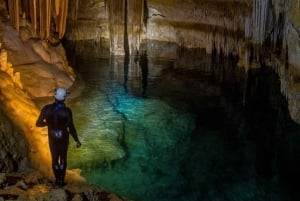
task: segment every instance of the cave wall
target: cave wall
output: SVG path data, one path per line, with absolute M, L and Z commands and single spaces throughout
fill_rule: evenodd
M 28 152 L 26 139 L 24 138 L 24 134 L 18 129 L 16 127 L 6 116 L 0 108 L 0 140 L 1 138 L 0 145 L 0 172 L 12 172 L 21 170 L 27 167 L 27 153 Z
M 158 0 L 71 0 L 66 1 L 44 0 L 31 0 L 17 1 L 13 0 L 7 3 L 11 22 L 18 31 L 21 25 L 29 25 L 36 36 L 48 40 L 52 38 L 60 39 L 65 38 L 71 41 L 91 40 L 109 48 L 111 54 L 115 55 L 134 54 L 140 51 L 141 45 L 145 40 L 154 40 L 174 43 L 182 47 L 193 48 L 204 48 L 207 53 L 215 52 L 226 55 L 237 55 L 239 59 L 239 65 L 246 67 L 258 67 L 260 56 L 264 53 L 263 46 L 267 46 L 270 50 L 279 51 L 281 56 L 288 52 L 289 63 L 299 66 L 299 0 L 210 0 L 191 0 L 187 1 L 173 0 L 162 1 Z
M 117 49 L 124 46 L 124 33 L 128 40 L 129 52 L 133 53 L 140 48 L 140 43 L 144 40 L 155 40 L 167 42 L 173 42 L 183 46 L 191 48 L 200 47 L 204 48 L 210 53 L 214 47 L 228 54 L 232 52 L 238 53 L 244 44 L 243 40 L 245 36 L 245 17 L 251 15 L 251 6 L 248 1 L 241 1 L 237 2 L 229 0 L 230 1 L 185 1 L 173 0 L 169 1 L 147 0 L 134 0 L 120 1 L 116 0 L 108 1 L 100 0 L 96 1 L 86 0 L 81 2 L 69 4 L 68 26 L 66 36 L 67 40 L 110 40 L 110 46 L 112 54 L 124 54 L 124 51 L 117 51 Z
M 298 0 L 291 0 L 290 9 L 288 15 L 287 31 L 286 29 L 287 34 L 286 38 L 288 49 L 288 55 L 289 63 L 299 68 L 300 66 L 300 1 Z
M 90 0 L 86 1 L 78 0 L 69 0 L 69 8 L 67 22 L 67 31 L 65 37 L 69 40 L 73 40 L 77 41 L 84 40 L 93 40 L 98 42 L 102 39 L 109 39 L 108 15 L 105 2 L 102 0 L 94 1 Z
M 204 48 L 207 53 L 215 52 L 226 55 L 237 55 L 239 59 L 239 65 L 246 67 L 258 67 L 260 56 L 264 53 L 263 46 L 267 45 L 270 50 L 288 51 L 290 63 L 298 65 L 299 61 L 298 44 L 293 42 L 299 40 L 299 0 L 293 0 L 209 0 L 191 0 L 187 1 L 173 0 L 160 1 L 156 0 L 70 0 L 66 1 L 44 0 L 26 0 L 21 3 L 17 1 L 8 1 L 8 9 L 12 23 L 18 31 L 22 23 L 31 26 L 32 32 L 42 39 L 50 40 L 52 38 L 62 39 L 64 36 L 67 40 L 74 41 L 91 40 L 107 47 L 113 55 L 135 54 L 140 51 L 141 45 L 145 40 L 154 40 L 175 43 L 181 47 L 194 48 Z
M 281 44 L 280 48 L 285 47 L 282 43 L 287 35 L 283 32 L 290 21 L 297 21 L 296 17 L 300 11 L 290 4 L 299 4 L 297 0 L 281 1 L 283 0 L 241 0 L 237 1 L 229 0 L 195 0 L 191 1 L 169 0 L 164 1 L 154 0 L 114 0 L 110 1 L 98 0 L 84 0 L 80 1 L 76 0 L 71 0 L 69 6 L 69 11 L 67 21 L 67 31 L 65 36 L 67 40 L 75 41 L 84 40 L 102 41 L 104 45 L 108 45 L 112 54 L 119 55 L 124 55 L 127 47 L 129 53 L 132 54 L 141 49 L 140 44 L 146 40 L 154 40 L 174 43 L 189 48 L 205 48 L 208 54 L 215 50 L 219 53 L 227 55 L 233 54 L 239 56 L 240 60 L 239 64 L 247 68 L 252 66 L 256 67 L 262 51 L 261 46 L 268 41 L 271 49 Z M 288 18 L 290 12 L 293 18 Z
M 189 0 L 185 1 L 177 0 L 113 0 L 109 1 L 101 0 L 72 0 L 76 2 L 69 6 L 70 11 L 67 20 L 68 28 L 65 36 L 67 40 L 76 41 L 89 40 L 96 41 L 110 49 L 110 53 L 114 55 L 124 55 L 128 47 L 128 53 L 133 54 L 146 50 L 149 56 L 164 57 L 160 53 L 159 49 L 164 47 L 156 47 L 152 45 L 143 45 L 145 41 L 159 41 L 176 44 L 179 48 L 204 48 L 208 54 L 214 52 L 227 56 L 232 55 L 239 56 L 238 65 L 246 69 L 253 68 L 258 68 L 262 65 L 270 65 L 276 69 L 281 79 L 281 89 L 289 103 L 289 109 L 292 117 L 296 122 L 300 122 L 300 106 L 299 101 L 300 81 L 300 0 L 294 0 Z M 174 49 L 174 54 L 177 54 L 176 50 Z

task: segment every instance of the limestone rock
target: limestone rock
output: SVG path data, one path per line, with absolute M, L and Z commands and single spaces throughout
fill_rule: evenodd
M 298 67 L 300 70 L 300 29 L 298 29 L 294 26 L 291 24 L 289 24 L 288 27 L 289 27 L 289 31 L 287 37 L 288 53 L 289 63 L 293 65 Z
M 7 51 L 5 49 L 1 49 L 0 56 L 0 61 L 1 69 L 2 71 L 6 71 L 7 69 Z
M 61 43 L 53 46 L 45 40 L 35 40 L 25 28 L 20 30 L 21 37 L 19 37 L 17 31 L 12 28 L 10 24 L 1 24 L 3 27 L 3 39 L 4 43 L 2 57 L 0 57 L 4 64 L 1 63 L 1 69 L 4 69 L 12 78 L 17 86 L 25 90 L 32 98 L 38 98 L 48 96 L 53 94 L 53 90 L 58 86 L 62 86 L 68 88 L 72 86 L 76 80 L 76 76 L 72 68 L 68 64 L 64 48 Z
M 44 194 L 42 194 L 38 196 L 37 196 L 36 200 L 39 201 L 67 201 L 67 197 L 68 197 L 66 192 L 62 189 L 52 189 L 52 190 Z
M 1 137 L 0 144 L 0 167 L 1 171 L 6 172 L 12 172 L 18 170 L 18 169 L 23 167 L 27 153 L 27 145 L 23 135 L 22 134 L 19 130 L 14 128 L 14 126 L 10 120 L 4 114 L 0 109 L 0 139 Z M 4 175 L 1 175 L 2 179 L 4 179 Z
M 6 178 L 5 173 L 0 173 L 0 185 L 2 185 L 6 180 Z
M 124 201 L 126 200 L 114 194 L 109 193 L 102 190 L 96 187 L 85 182 L 78 184 L 67 183 L 66 187 L 58 188 L 53 186 L 52 182 L 42 177 L 38 171 L 32 170 L 33 171 L 19 172 L 13 173 L 9 175 L 7 179 L 3 177 L 5 179 L 2 181 L 10 180 L 4 188 L 0 186 L 0 200 L 7 201 L 11 200 L 26 201 L 65 201 L 69 200 L 76 201 L 80 201 L 84 200 L 89 201 L 101 200 L 114 201 Z M 38 179 L 29 179 L 27 178 L 40 177 Z M 6 174 L 0 174 L 0 180 L 4 175 Z

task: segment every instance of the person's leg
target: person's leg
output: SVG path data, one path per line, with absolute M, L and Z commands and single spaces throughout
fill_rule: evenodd
M 55 185 L 58 185 L 59 177 L 60 173 L 59 160 L 59 154 L 58 149 L 55 142 L 53 140 L 49 139 L 49 144 L 51 156 L 52 162 L 52 167 L 53 173 L 55 177 Z
M 59 185 L 61 186 L 65 185 L 64 181 L 66 172 L 67 164 L 67 156 L 68 144 L 63 144 L 63 146 L 62 144 L 60 148 L 59 161 L 60 161 L 59 166 Z

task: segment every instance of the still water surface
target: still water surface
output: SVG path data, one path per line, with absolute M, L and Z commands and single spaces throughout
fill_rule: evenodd
M 80 168 L 84 176 L 91 182 L 108 191 L 114 192 L 122 196 L 135 201 L 199 201 L 267 200 L 290 201 L 299 199 L 296 186 L 299 175 L 300 148 L 296 145 L 300 140 L 300 127 L 289 119 L 285 100 L 280 93 L 279 79 L 271 68 L 265 67 L 259 70 L 250 70 L 247 74 L 243 68 L 237 67 L 233 58 L 214 57 L 199 50 L 191 52 L 186 51 L 173 57 L 160 57 L 152 55 L 128 58 L 119 57 L 101 58 L 96 55 L 83 56 L 77 55 L 75 69 L 85 84 L 82 96 L 68 103 L 73 110 L 76 126 L 83 145 L 81 149 L 70 147 L 68 168 Z

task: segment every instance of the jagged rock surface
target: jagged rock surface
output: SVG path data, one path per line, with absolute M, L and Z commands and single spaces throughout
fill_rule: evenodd
M 114 194 L 109 193 L 102 190 L 94 186 L 84 182 L 67 184 L 66 186 L 59 188 L 55 187 L 52 182 L 44 178 L 39 172 L 32 170 L 27 170 L 29 171 L 7 174 L 0 173 L 0 201 L 10 201 L 12 200 L 21 201 L 79 201 L 81 200 L 92 201 L 96 200 L 99 201 L 103 200 L 108 201 L 124 201 L 124 199 Z

